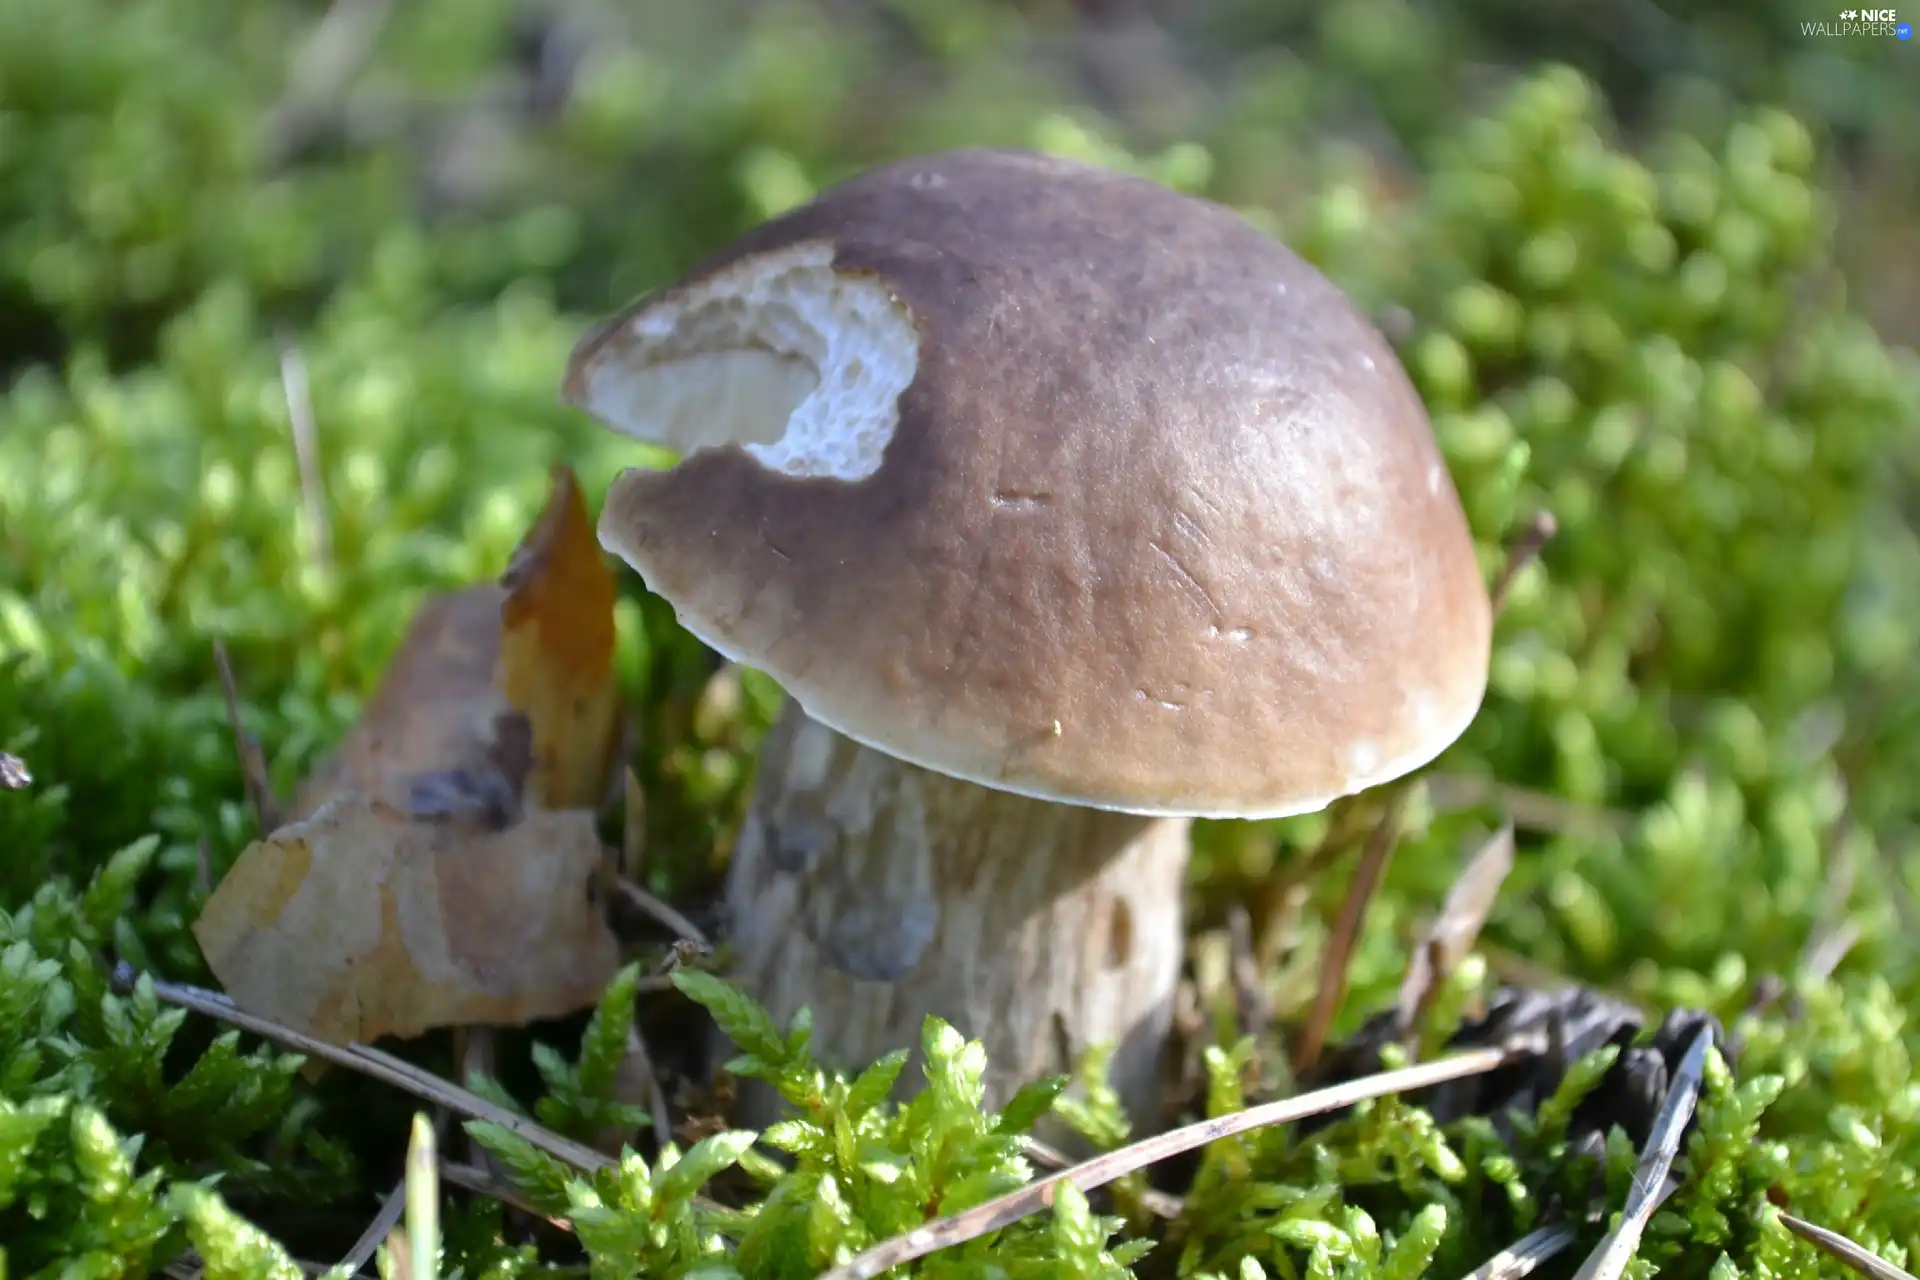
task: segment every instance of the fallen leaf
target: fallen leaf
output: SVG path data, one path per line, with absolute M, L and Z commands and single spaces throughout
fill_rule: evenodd
M 211 967 L 236 1005 L 336 1043 L 370 1043 L 382 1035 L 415 1036 L 438 1026 L 466 1023 L 513 1025 L 567 1014 L 592 1004 L 618 969 L 618 948 L 596 898 L 605 862 L 592 811 L 531 812 L 504 830 L 471 821 L 423 821 L 380 797 L 345 793 L 245 850 L 192 928 Z
M 296 794 L 288 815 L 295 820 L 311 815 L 330 798 L 347 792 L 379 797 L 404 808 L 418 776 L 461 769 L 484 769 L 492 746 L 494 721 L 513 709 L 494 685 L 501 649 L 501 609 L 506 597 L 505 588 L 489 584 L 429 598 L 423 603 L 360 718 Z
M 612 871 L 598 836 L 596 806 L 610 788 L 623 728 L 614 675 L 615 587 L 574 475 L 562 467 L 554 471 L 548 501 L 500 582 L 430 597 L 422 604 L 359 720 L 296 793 L 286 824 L 247 848 L 210 896 L 194 930 L 212 971 L 238 1006 L 340 1044 L 457 1025 L 512 1025 L 592 1006 L 617 968 L 617 946 L 596 895 Z
M 534 762 L 529 783 L 536 804 L 551 809 L 599 806 L 607 795 L 620 731 L 614 666 L 617 581 L 599 545 L 593 523 L 572 472 L 560 467 L 555 472 L 547 506 L 517 551 L 502 583 L 507 593 L 501 609 L 503 631 L 498 671 L 498 690 L 532 725 Z

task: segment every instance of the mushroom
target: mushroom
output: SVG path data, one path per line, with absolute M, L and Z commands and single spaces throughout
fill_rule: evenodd
M 781 1019 L 810 1007 L 816 1050 L 853 1067 L 915 1043 L 929 1013 L 986 1043 L 986 1104 L 1104 1044 L 1112 1083 L 1136 1120 L 1151 1120 L 1183 949 L 1183 894 L 1193 818 L 1270 818 L 1307 812 L 1425 765 L 1466 729 L 1484 697 L 1493 612 L 1467 523 L 1421 403 L 1386 341 L 1321 273 L 1226 207 L 1100 168 L 1013 150 L 960 150 L 870 169 L 759 227 L 579 341 L 562 395 L 615 431 L 680 452 L 677 466 L 624 471 L 608 493 L 598 534 L 707 646 L 775 678 L 789 696 L 765 747 L 726 888 L 737 979 Z

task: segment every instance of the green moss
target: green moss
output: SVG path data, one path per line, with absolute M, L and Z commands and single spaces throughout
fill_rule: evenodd
M 882 155 L 964 142 L 1039 144 L 1232 200 L 1310 255 L 1396 330 L 1494 572 L 1515 529 L 1544 508 L 1561 528 L 1503 613 L 1487 709 L 1440 769 L 1549 795 L 1587 818 L 1529 824 L 1482 953 L 1456 975 L 1440 1008 L 1455 1012 L 1517 959 L 1647 1001 L 1712 1008 L 1744 1039 L 1737 1073 L 1712 1065 L 1682 1189 L 1656 1216 L 1634 1274 L 1810 1276 L 1815 1256 L 1779 1226 L 1768 1196 L 1911 1267 L 1920 1250 L 1915 831 L 1920 831 L 1920 547 L 1910 513 L 1920 466 L 1920 368 L 1869 323 L 1863 203 L 1901 198 L 1919 172 L 1881 56 L 1810 49 L 1731 9 L 1705 12 L 1649 94 L 1614 48 L 1536 31 L 1496 4 L 1433 14 L 1381 1 L 1310 15 L 1289 6 L 1202 5 L 1173 24 L 1184 63 L 1139 62 L 1165 73 L 1152 109 L 1083 91 L 1058 72 L 1072 6 L 894 3 L 882 21 L 829 23 L 803 3 L 691 11 L 663 0 L 577 33 L 571 94 L 542 96 L 531 8 L 437 0 L 395 7 L 377 47 L 335 95 L 288 94 L 318 11 L 292 4 L 22 0 L 0 20 L 0 516 L 0 746 L 29 760 L 37 785 L 0 794 L 0 1243 L 8 1275 L 142 1275 L 194 1248 L 214 1276 L 277 1275 L 345 1251 L 398 1171 L 411 1101 L 337 1074 L 310 1085 L 291 1059 L 106 984 L 112 959 L 179 980 L 208 980 L 186 924 L 253 830 L 215 679 L 212 642 L 224 638 L 277 785 L 286 791 L 350 722 L 423 593 L 497 573 L 564 460 L 594 497 L 635 456 L 555 403 L 559 364 L 588 317 L 669 276 L 730 234 Z M 925 1031 L 929 1086 L 904 1108 L 882 1100 L 902 1057 L 842 1080 L 730 987 L 693 973 L 680 979 L 795 1110 L 757 1138 L 724 1132 L 580 1178 L 497 1129 L 476 1131 L 534 1204 L 573 1221 L 597 1275 L 792 1275 L 1031 1178 L 1018 1137 L 1046 1109 L 1105 1147 L 1127 1135 L 1090 1059 L 1080 1090 L 1040 1081 L 997 1118 L 977 1109 L 978 1049 L 935 1022 Z M 1441 1126 L 1403 1101 L 1381 1100 L 1308 1137 L 1264 1130 L 1209 1147 L 1177 1220 L 1146 1214 L 1138 1178 L 930 1260 L 919 1274 L 1040 1276 L 1403 1277 L 1462 1274 L 1597 1183 L 1619 1201 L 1634 1155 L 1616 1133 L 1597 1168 L 1570 1156 L 1564 1126 L 1589 1071 L 1505 1142 L 1484 1120 Z M 750 672 L 736 684 L 629 580 L 621 609 L 621 681 L 641 712 L 652 888 L 697 897 L 719 871 L 776 691 Z M 507 1037 L 492 1095 L 575 1137 L 646 1120 L 613 1086 L 633 1014 L 629 968 L 593 1018 Z M 1390 1000 L 1414 936 L 1494 807 L 1440 810 L 1421 799 L 1358 948 L 1338 1032 Z M 1327 825 L 1324 817 L 1207 827 L 1192 882 L 1197 952 Z M 550 1234 L 528 1243 L 491 1200 L 447 1195 L 444 1271 L 510 1277 L 575 1258 Z M 1209 1113 L 1289 1083 L 1276 1043 L 1236 1040 L 1230 990 L 1205 982 Z M 1319 877 L 1270 988 L 1283 1018 L 1305 1005 L 1343 877 Z M 297 360 L 317 429 L 328 538 L 308 525 L 286 394 L 286 360 Z M 1794 977 L 1798 955 L 1844 915 L 1859 936 L 1831 978 Z M 1515 60 L 1523 73 L 1492 97 L 1463 91 L 1462 58 Z M 1865 138 L 1879 148 L 1879 188 L 1839 164 Z M 1788 998 L 1751 1008 L 1766 973 L 1788 977 Z M 435 1042 L 407 1050 L 451 1071 Z

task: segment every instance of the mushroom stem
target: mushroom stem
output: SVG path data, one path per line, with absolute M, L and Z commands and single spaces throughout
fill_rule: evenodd
M 903 1096 L 919 1084 L 918 1050 L 923 1019 L 934 1013 L 987 1048 L 986 1106 L 999 1107 L 1021 1084 L 1046 1073 L 1071 1070 L 1088 1048 L 1112 1045 L 1109 1079 L 1137 1125 L 1150 1124 L 1158 1106 L 1161 1049 L 1167 1035 L 1181 959 L 1184 879 L 1190 852 L 1189 820 L 1123 814 L 1027 798 L 934 773 L 866 747 L 815 722 L 790 698 L 762 748 L 755 799 L 736 846 L 727 890 L 738 981 L 783 1022 L 810 1007 L 816 1054 L 855 1069 L 898 1047 L 916 1051 L 896 1089 Z M 771 1105 L 764 1097 L 745 1101 L 757 1113 Z

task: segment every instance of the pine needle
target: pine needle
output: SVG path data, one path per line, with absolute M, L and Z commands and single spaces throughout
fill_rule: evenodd
M 1574 1280 L 1617 1280 L 1636 1251 L 1647 1224 L 1662 1201 L 1672 1161 L 1677 1155 L 1683 1132 L 1694 1111 L 1704 1069 L 1705 1056 L 1713 1043 L 1711 1028 L 1702 1027 L 1676 1070 L 1666 1101 L 1651 1130 L 1618 1225 L 1591 1254 L 1576 1275 Z
M 284 337 L 279 344 L 280 366 L 283 390 L 290 421 L 310 549 L 314 564 L 322 573 L 331 574 L 333 567 L 332 537 L 318 443 L 318 432 L 312 405 L 306 365 L 297 347 Z
M 614 883 L 621 896 L 631 905 L 683 939 L 704 948 L 710 948 L 711 944 L 702 930 L 676 909 L 638 886 L 624 876 L 615 876 Z
M 379 1210 L 339 1265 L 338 1273 L 348 1276 L 358 1276 L 373 1258 L 400 1220 L 406 1208 L 406 1183 L 403 1177 L 385 1198 Z
M 1322 956 L 1320 980 L 1310 1012 L 1296 1044 L 1293 1067 L 1297 1074 L 1305 1074 L 1317 1062 L 1348 987 L 1350 962 L 1360 936 L 1366 910 L 1385 875 L 1386 868 L 1397 845 L 1410 788 L 1405 781 L 1386 787 L 1385 807 L 1362 852 L 1347 894 Z
M 1438 915 L 1411 956 L 1397 996 L 1396 1012 L 1410 1043 L 1417 1042 L 1425 1018 L 1450 972 L 1469 954 L 1492 910 L 1515 859 L 1514 829 L 1510 822 L 1484 841 L 1457 876 Z
M 1538 557 L 1546 545 L 1558 532 L 1557 520 L 1550 512 L 1542 511 L 1535 514 L 1509 547 L 1507 560 L 1490 594 L 1496 614 L 1503 611 L 1513 586 L 1522 571 Z
M 261 835 L 269 835 L 277 826 L 278 802 L 273 793 L 264 757 L 258 742 L 245 728 L 236 681 L 223 640 L 215 637 L 213 651 L 236 755 L 242 771 L 244 785 Z
M 536 1217 L 561 1231 L 573 1232 L 570 1219 L 550 1217 L 515 1187 L 497 1178 L 489 1169 L 476 1165 L 443 1160 L 439 1164 L 439 1176 L 443 1183 L 459 1187 L 476 1195 L 495 1200 L 532 1217 Z
M 1070 1168 L 1073 1162 L 1065 1153 L 1037 1138 L 1029 1137 L 1023 1140 L 1023 1155 L 1037 1167 L 1051 1171 Z M 1146 1188 L 1139 1195 L 1140 1206 L 1157 1217 L 1169 1220 L 1177 1218 L 1183 1210 L 1183 1198 L 1152 1188 Z
M 885 1241 L 819 1276 L 817 1280 L 873 1280 L 891 1268 L 964 1243 L 1048 1209 L 1053 1203 L 1055 1185 L 1066 1180 L 1085 1193 L 1163 1160 L 1252 1129 L 1291 1122 L 1386 1095 L 1415 1090 L 1497 1069 L 1518 1054 L 1506 1048 L 1487 1048 L 1347 1082 L 1168 1131 L 1093 1158 L 972 1208 L 934 1221 Z
M 1781 1223 L 1797 1236 L 1829 1254 L 1862 1275 L 1874 1280 L 1915 1280 L 1914 1276 L 1840 1234 L 1806 1221 L 1782 1210 L 1777 1210 Z
M 152 980 L 155 996 L 169 1003 L 232 1025 L 298 1052 L 344 1067 L 470 1118 L 492 1122 L 565 1163 L 587 1173 L 615 1165 L 614 1160 L 383 1051 L 359 1044 L 341 1047 L 310 1036 L 272 1020 L 244 1012 L 223 994 L 181 984 Z M 123 962 L 115 971 L 115 985 L 130 989 L 134 982 L 133 970 Z
M 1563 1223 L 1538 1229 L 1503 1250 L 1467 1276 L 1463 1280 L 1520 1280 L 1569 1247 L 1579 1235 L 1572 1225 Z

